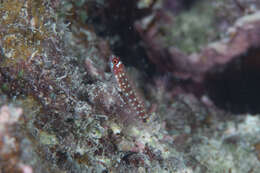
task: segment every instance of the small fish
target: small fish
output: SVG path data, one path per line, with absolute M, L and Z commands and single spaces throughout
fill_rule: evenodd
M 145 121 L 146 121 L 147 115 L 144 105 L 143 101 L 138 97 L 136 92 L 130 83 L 123 64 L 120 60 L 120 58 L 113 55 L 110 58 L 110 67 L 113 74 L 116 80 L 118 87 L 119 90 L 123 95 L 126 99 L 125 99 L 128 103 L 132 109 L 136 114 L 139 117 Z

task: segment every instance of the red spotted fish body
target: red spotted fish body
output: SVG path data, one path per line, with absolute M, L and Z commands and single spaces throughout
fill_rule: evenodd
M 131 85 L 127 76 L 124 66 L 118 57 L 112 55 L 110 58 L 110 64 L 111 70 L 115 78 L 119 89 L 122 93 L 123 95 L 126 99 L 128 103 L 135 113 L 144 120 L 145 120 L 146 116 L 146 113 L 143 101 L 138 97 L 135 91 Z

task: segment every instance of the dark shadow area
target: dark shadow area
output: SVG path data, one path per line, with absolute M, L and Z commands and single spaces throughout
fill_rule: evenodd
M 226 65 L 226 67 L 219 72 L 213 72 L 207 76 L 206 85 L 207 91 L 210 97 L 213 101 L 218 107 L 234 113 L 250 113 L 254 114 L 256 113 L 260 113 L 260 48 L 251 48 L 247 53 L 236 58 L 233 61 Z
M 157 0 L 153 0 L 149 3 L 149 7 L 143 8 L 138 7 L 139 0 L 111 0 L 107 1 L 104 1 L 104 4 L 99 4 L 95 1 L 88 1 L 85 5 L 86 10 L 89 16 L 85 23 L 91 24 L 94 28 L 95 32 L 101 37 L 109 41 L 111 48 L 116 55 L 121 57 L 122 60 L 126 66 L 133 66 L 145 73 L 148 77 L 152 77 L 158 73 L 156 70 L 155 65 L 148 60 L 147 54 L 144 43 L 141 38 L 138 32 L 136 31 L 134 26 L 135 22 L 142 19 L 146 16 L 151 15 L 154 11 L 153 6 L 156 1 Z M 184 10 L 189 10 L 198 0 L 165 0 L 162 8 L 177 12 L 180 12 Z
M 142 71 L 144 71 L 148 74 L 151 74 L 155 71 L 153 65 L 148 61 L 146 53 L 144 48 L 142 45 L 140 36 L 134 28 L 134 21 L 138 20 L 151 13 L 151 10 L 147 8 L 145 9 L 137 9 L 137 0 L 125 1 L 127 0 L 110 0 L 105 2 L 103 6 L 92 4 L 96 6 L 95 8 L 88 6 L 89 10 L 90 17 L 86 22 L 94 26 L 96 33 L 101 37 L 105 38 L 110 41 L 110 45 L 115 55 L 120 56 L 120 57 L 126 66 L 134 66 Z
M 164 7 L 164 8 L 170 11 L 175 14 L 177 14 L 182 11 L 185 10 L 190 10 L 190 9 L 195 3 L 199 1 L 200 0 L 165 0 L 163 1 Z

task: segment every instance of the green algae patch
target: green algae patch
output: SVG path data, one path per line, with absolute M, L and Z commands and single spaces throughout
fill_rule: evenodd
M 55 135 L 51 134 L 46 133 L 48 132 L 41 131 L 39 135 L 40 143 L 46 145 L 54 145 L 58 144 L 58 141 Z
M 214 6 L 212 6 L 211 2 L 202 2 L 197 3 L 193 8 L 188 11 L 184 11 L 175 17 L 173 25 L 166 29 L 167 36 L 165 38 L 166 44 L 170 46 L 175 46 L 184 52 L 191 53 L 199 51 L 202 47 L 206 45 L 213 40 L 216 40 L 219 36 L 214 22 L 216 22 L 215 12 L 216 10 Z
M 10 87 L 8 83 L 3 83 L 1 87 L 2 91 L 4 92 L 8 92 Z
M 38 114 L 41 112 L 42 108 L 41 104 L 31 95 L 28 95 L 27 97 L 23 99 L 19 99 L 20 104 L 24 109 L 24 116 L 27 120 L 32 121 L 30 120 L 34 120 L 34 119 L 37 115 Z

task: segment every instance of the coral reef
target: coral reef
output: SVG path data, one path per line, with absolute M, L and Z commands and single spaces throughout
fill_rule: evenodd
M 260 19 L 258 10 L 260 6 L 259 1 L 220 1 L 216 3 L 203 0 L 190 1 L 170 0 L 109 1 L 67 0 L 62 1 L 36 0 L 5 0 L 0 2 L 0 167 L 0 172 L 46 173 L 113 172 L 145 172 L 208 173 L 230 172 L 243 173 L 248 172 L 255 173 L 259 171 L 260 149 L 260 120 L 259 111 L 233 112 L 219 104 L 223 96 L 213 86 L 219 86 L 223 79 L 230 80 L 236 72 L 241 70 L 240 65 L 246 65 L 246 71 L 256 79 L 260 73 L 258 57 L 260 44 Z M 129 77 L 137 91 L 149 116 L 146 122 L 140 120 L 133 112 L 134 108 L 125 103 L 129 97 L 124 97 L 120 87 L 113 77 L 113 72 L 109 67 L 109 57 L 113 54 L 119 55 L 124 66 L 124 71 Z M 248 108 L 257 107 L 258 94 L 251 102 Z M 208 7 L 204 14 L 199 12 Z
M 201 9 L 205 9 L 205 5 L 210 8 L 217 8 L 215 5 L 208 1 L 209 4 L 202 3 L 203 6 L 195 6 L 194 9 L 196 13 L 188 14 L 187 13 L 181 14 L 176 17 L 171 15 L 169 12 L 159 11 L 151 15 L 146 17 L 140 21 L 136 22 L 135 26 L 145 42 L 148 50 L 148 56 L 156 65 L 161 70 L 173 73 L 176 77 L 184 79 L 191 79 L 197 82 L 201 82 L 208 73 L 210 73 L 213 67 L 225 64 L 243 53 L 248 51 L 249 48 L 259 46 L 259 12 L 256 12 L 237 19 L 234 24 L 225 26 L 225 30 L 224 30 L 221 22 L 216 22 L 220 19 L 211 19 L 212 14 L 216 15 L 218 13 L 208 14 L 205 10 L 200 14 Z M 215 39 L 221 37 L 216 35 L 221 33 L 225 32 L 220 41 Z M 209 21 L 213 23 L 215 21 L 215 26 L 213 31 L 210 26 Z M 212 32 L 212 39 L 208 33 L 208 32 Z M 204 25 L 204 18 L 207 20 Z M 208 9 L 212 13 L 213 9 Z M 168 42 L 167 39 L 173 39 Z M 198 46 L 199 48 L 190 46 Z M 206 42 L 205 39 L 209 39 Z M 167 31 L 171 29 L 172 31 Z

